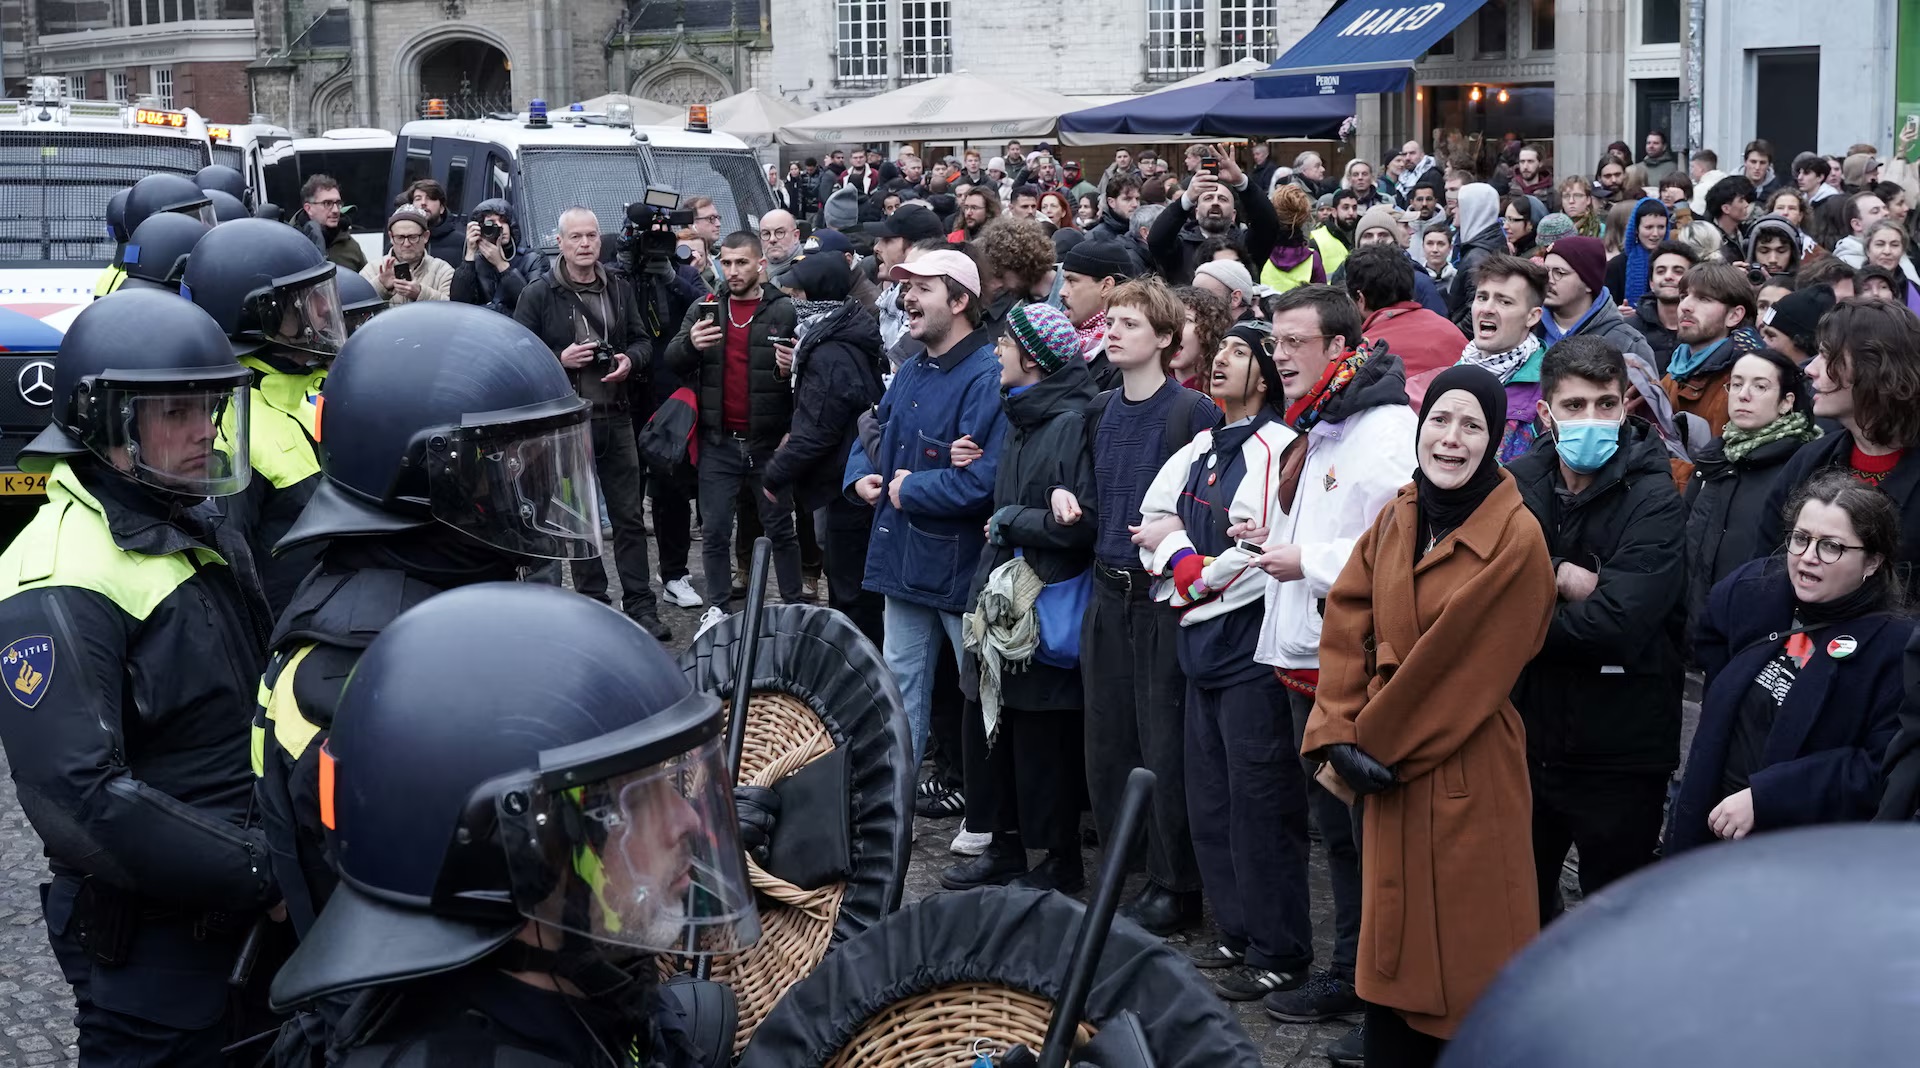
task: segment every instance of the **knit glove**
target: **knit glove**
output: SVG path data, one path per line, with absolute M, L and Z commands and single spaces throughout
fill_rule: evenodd
M 1356 795 L 1365 796 L 1382 792 L 1398 783 L 1393 770 L 1380 763 L 1355 745 L 1346 743 L 1326 746 L 1327 760 Z
M 1171 571 L 1176 590 L 1187 600 L 1196 600 L 1207 592 L 1202 579 L 1205 568 L 1212 558 L 1204 556 L 1190 549 L 1183 549 L 1173 557 Z

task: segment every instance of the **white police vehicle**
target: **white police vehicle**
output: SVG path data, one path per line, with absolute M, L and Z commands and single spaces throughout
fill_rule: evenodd
M 25 98 L 0 100 L 0 505 L 10 498 L 37 498 L 44 493 L 44 477 L 20 474 L 15 461 L 22 446 L 48 424 L 52 400 L 50 360 L 65 329 L 94 296 L 96 282 L 117 251 L 105 225 L 110 198 L 150 173 L 174 173 L 190 178 L 212 161 L 208 129 L 194 111 L 139 104 L 68 99 L 63 77 L 34 77 Z
M 639 202 L 647 188 L 669 187 L 683 197 L 711 196 L 722 216 L 722 232 L 757 228 L 759 217 L 775 207 L 755 154 L 738 138 L 705 130 L 704 107 L 696 107 L 687 128 L 632 124 L 630 110 L 617 103 L 603 112 L 572 110 L 548 113 L 544 102 L 535 100 L 526 113 L 473 120 L 421 119 L 402 126 L 388 189 L 391 199 L 419 178 L 434 178 L 447 190 L 450 212 L 466 215 L 481 201 L 497 198 L 512 204 L 517 244 L 557 253 L 556 225 L 562 211 L 577 204 L 595 210 L 608 245 L 625 223 L 624 205 Z
M 386 187 L 395 156 L 396 136 L 391 132 L 373 128 L 343 128 L 273 144 L 262 153 L 261 196 L 281 208 L 284 218 L 297 222 L 303 220 L 303 204 L 300 193 L 306 180 L 316 174 L 326 174 L 339 183 L 345 213 L 343 222 L 370 262 L 384 257 L 385 224 L 393 206 Z

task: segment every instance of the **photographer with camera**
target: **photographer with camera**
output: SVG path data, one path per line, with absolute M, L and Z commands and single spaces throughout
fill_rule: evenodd
M 545 273 L 545 262 L 536 249 L 519 252 L 512 224 L 511 207 L 506 200 L 495 198 L 480 202 L 466 226 L 464 256 L 452 278 L 449 294 L 452 301 L 481 305 L 510 316 L 514 313 L 521 294 L 530 281 Z
M 419 301 L 447 300 L 454 272 L 451 265 L 427 253 L 431 222 L 424 212 L 410 204 L 396 209 L 388 220 L 387 229 L 392 253 L 378 262 L 367 264 L 359 273 L 393 306 Z
M 658 618 L 656 599 L 650 587 L 641 473 L 626 382 L 637 367 L 644 376 L 654 347 L 633 288 L 607 271 L 600 261 L 602 244 L 598 219 L 592 209 L 578 206 L 563 210 L 558 221 L 559 255 L 550 273 L 529 283 L 521 293 L 513 318 L 542 337 L 568 372 L 578 393 L 594 405 L 591 432 L 595 464 L 613 528 L 614 558 L 622 588 L 622 610 L 660 641 L 668 640 L 672 633 Z M 574 569 L 575 589 L 582 594 L 610 604 L 604 564 L 589 561 Z M 543 572 L 540 577 L 558 586 L 558 567 Z

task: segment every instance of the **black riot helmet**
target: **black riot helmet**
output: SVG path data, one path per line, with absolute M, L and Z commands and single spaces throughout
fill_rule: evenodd
M 212 205 L 218 222 L 223 222 L 252 217 L 252 212 L 245 207 L 242 201 L 220 190 L 206 190 L 206 195 Z
M 1765 833 L 1669 858 L 1607 888 L 1555 922 L 1507 965 L 1475 1005 L 1440 1060 L 1442 1068 L 1618 1068 L 1798 1068 L 1805 1065 L 1891 1065 L 1912 1063 L 1918 1029 L 1913 1016 L 1913 962 L 1920 957 L 1920 928 L 1914 924 L 1913 888 L 1920 883 L 1920 826 L 1877 823 L 1827 826 Z
M 154 173 L 142 178 L 131 187 L 125 207 L 124 224 L 129 234 L 151 215 L 163 212 L 176 212 L 196 216 L 206 225 L 213 226 L 216 221 L 209 199 L 192 180 L 178 174 Z
M 109 200 L 106 212 L 106 226 L 109 237 L 118 245 L 127 241 L 129 236 L 125 220 L 127 203 L 131 190 L 123 189 L 113 194 Z
M 273 981 L 272 1002 L 282 1007 L 345 990 L 440 973 L 474 963 L 506 945 L 531 919 L 544 945 L 629 963 L 646 952 L 734 952 L 758 940 L 759 921 L 744 871 L 725 753 L 725 713 L 715 695 L 694 689 L 667 651 L 625 615 L 564 590 L 537 584 L 481 583 L 443 593 L 400 615 L 366 650 L 338 699 L 330 737 L 319 751 L 320 813 L 338 853 L 341 882 L 310 933 Z
M 350 336 L 374 315 L 388 307 L 388 302 L 368 280 L 353 271 L 337 271 L 335 277 L 346 327 Z
M 229 166 L 221 164 L 211 164 L 200 169 L 195 175 L 193 180 L 197 187 L 204 191 L 220 191 L 232 197 L 237 201 L 244 201 L 248 191 L 245 179 L 239 171 Z
M 210 229 L 195 217 L 169 212 L 152 216 L 142 223 L 127 242 L 121 261 L 128 277 L 122 288 L 129 286 L 161 289 L 178 296 L 180 281 L 193 248 Z
M 49 471 L 55 460 L 89 454 L 111 469 L 155 489 L 191 497 L 224 496 L 244 490 L 250 478 L 247 395 L 252 373 L 236 362 L 226 338 L 207 314 L 176 294 L 133 289 L 103 297 L 81 311 L 66 332 L 54 366 L 50 425 L 20 452 L 20 469 L 35 472 Z
M 291 227 L 258 219 L 243 219 L 216 225 L 196 246 L 183 279 L 182 292 L 212 316 L 230 338 L 245 348 L 272 345 L 328 358 L 339 352 L 346 333 L 335 277 L 336 269 L 303 233 Z
M 390 533 L 441 523 L 517 558 L 599 559 L 600 553 L 597 479 L 591 449 L 591 405 L 576 394 L 564 371 L 538 336 L 512 320 L 475 305 L 438 301 L 406 304 L 374 318 L 351 337 L 332 369 L 318 401 L 314 428 L 324 480 L 277 548 L 333 536 Z

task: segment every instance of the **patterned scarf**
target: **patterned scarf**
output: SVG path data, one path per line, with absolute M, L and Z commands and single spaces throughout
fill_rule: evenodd
M 1481 367 L 1499 378 L 1503 385 L 1508 384 L 1516 373 L 1527 364 L 1540 347 L 1540 340 L 1529 332 L 1520 345 L 1504 352 L 1482 353 L 1471 340 L 1461 354 L 1460 363 Z
M 830 314 L 842 307 L 843 302 L 823 300 L 793 300 L 796 313 L 796 340 L 801 343 L 806 342 Z
M 1311 390 L 1287 409 L 1284 418 L 1285 423 L 1303 435 L 1319 422 L 1329 405 L 1352 380 L 1373 354 L 1373 349 L 1363 340 L 1356 349 L 1340 359 L 1332 362 Z
M 1725 425 L 1722 436 L 1724 454 L 1729 461 L 1739 462 L 1760 446 L 1776 441 L 1791 439 L 1804 443 L 1822 436 L 1822 430 L 1814 424 L 1807 414 L 1796 411 L 1780 417 L 1760 428 L 1750 431 L 1742 429 L 1730 422 Z
M 1083 326 L 1076 328 L 1083 357 L 1090 358 L 1103 342 L 1108 325 L 1108 318 L 1104 309 L 1094 316 Z

